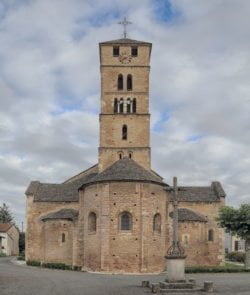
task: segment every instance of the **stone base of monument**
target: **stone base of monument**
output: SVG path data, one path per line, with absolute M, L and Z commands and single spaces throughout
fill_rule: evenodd
M 213 292 L 213 283 L 211 282 L 204 282 L 204 288 L 196 286 L 196 283 L 194 279 L 190 279 L 188 280 L 183 280 L 176 282 L 164 282 L 152 283 L 149 281 L 142 281 L 142 287 L 146 287 L 151 289 L 152 293 L 157 293 L 155 294 L 164 293 L 181 293 L 196 292 L 200 291 L 209 292 Z

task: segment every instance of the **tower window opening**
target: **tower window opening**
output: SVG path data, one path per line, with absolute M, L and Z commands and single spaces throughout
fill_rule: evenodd
M 119 46 L 114 46 L 113 49 L 113 56 L 119 56 Z
M 119 159 L 122 159 L 123 157 L 123 152 L 119 151 L 121 152 L 118 152 Z
M 119 113 L 123 113 L 124 111 L 124 105 L 123 98 L 121 98 L 119 102 Z
M 65 233 L 62 233 L 62 243 L 64 243 L 66 239 L 65 237 Z
M 120 74 L 118 76 L 118 90 L 123 90 L 123 76 L 124 75 Z
M 127 140 L 127 136 L 128 130 L 127 129 L 127 125 L 123 125 L 122 130 L 122 138 L 123 140 Z
M 137 46 L 133 46 L 132 48 L 131 46 L 131 55 L 134 56 L 138 56 L 138 47 Z
M 129 158 L 132 159 L 132 152 L 129 152 Z
M 132 75 L 129 74 L 127 77 L 127 90 L 132 90 Z
M 127 100 L 127 113 L 131 113 L 131 101 L 129 97 Z
M 120 230 L 123 230 L 128 231 L 132 230 L 132 217 L 130 213 L 128 212 L 123 212 L 122 214 L 121 212 L 120 219 Z
M 116 97 L 114 100 L 114 113 L 117 113 L 118 111 L 118 101 Z
M 135 113 L 136 113 L 136 98 L 134 98 L 132 104 L 132 112 Z

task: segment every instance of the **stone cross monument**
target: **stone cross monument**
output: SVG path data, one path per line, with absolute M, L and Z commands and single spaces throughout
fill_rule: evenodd
M 175 282 L 184 281 L 185 279 L 185 260 L 186 256 L 183 249 L 180 244 L 178 236 L 178 196 L 177 177 L 174 177 L 173 180 L 173 237 L 172 244 L 168 250 L 166 256 L 165 256 L 167 264 L 167 276 L 166 281 L 169 282 Z

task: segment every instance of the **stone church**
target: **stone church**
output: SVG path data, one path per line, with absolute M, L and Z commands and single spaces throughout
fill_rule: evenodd
M 54 184 L 32 181 L 26 191 L 27 200 L 26 211 L 27 224 L 26 237 L 26 259 L 32 261 L 63 263 L 85 270 L 93 271 L 142 273 L 162 272 L 165 267 L 165 256 L 171 242 L 172 229 L 172 194 L 170 185 L 163 181 L 162 177 L 151 169 L 149 91 L 150 60 L 152 45 L 151 43 L 125 38 L 99 43 L 100 59 L 101 85 L 100 136 L 99 157 L 97 164 L 61 183 Z M 207 265 L 219 265 L 223 263 L 224 253 L 224 237 L 223 230 L 217 226 L 216 218 L 220 207 L 224 205 L 225 193 L 219 182 L 213 182 L 209 185 L 202 187 L 181 186 L 178 191 L 179 205 L 179 238 L 187 255 L 186 264 L 190 266 Z

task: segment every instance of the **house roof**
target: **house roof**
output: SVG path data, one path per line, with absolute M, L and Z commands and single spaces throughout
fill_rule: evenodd
M 6 223 L 0 223 L 0 232 L 7 232 L 13 225 L 14 224 Z
M 109 41 L 100 42 L 99 44 L 139 44 L 150 45 L 151 47 L 152 43 L 148 42 L 135 40 L 126 38 L 120 38 L 122 39 L 118 39 Z
M 196 212 L 186 208 L 178 208 L 178 221 L 181 222 L 207 222 L 207 221 L 206 217 Z M 172 212 L 169 214 L 172 219 L 173 216 L 173 212 Z
M 61 210 L 54 212 L 48 214 L 42 217 L 41 220 L 43 221 L 55 219 L 61 219 L 75 221 L 78 217 L 78 211 L 74 209 L 61 209 Z
M 120 159 L 103 171 L 92 178 L 87 182 L 84 183 L 80 188 L 81 188 L 89 184 L 101 182 L 114 181 L 131 181 L 148 182 L 155 183 L 166 186 L 168 185 L 162 181 L 161 177 L 157 176 L 156 174 L 149 171 L 144 168 L 132 159 L 127 157 L 123 157 L 125 158 Z
M 198 186 L 180 186 L 178 189 L 178 200 L 181 202 L 218 202 L 220 201 L 220 197 L 225 197 L 226 195 L 220 183 L 221 182 L 213 182 L 212 181 L 211 186 L 206 186 L 202 187 Z

